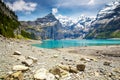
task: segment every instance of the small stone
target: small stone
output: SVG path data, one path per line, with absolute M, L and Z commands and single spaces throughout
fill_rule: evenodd
M 72 73 L 78 73 L 78 71 L 75 67 L 71 67 L 70 65 L 70 69 L 69 72 Z
M 86 61 L 86 59 L 84 58 L 79 59 L 82 61 Z
M 61 68 L 55 67 L 51 69 L 50 68 L 49 72 L 55 75 L 59 75 L 60 77 L 60 72 L 61 74 L 60 69 Z
M 60 77 L 62 77 L 62 78 L 66 77 L 70 75 L 69 72 L 61 69 L 60 72 Z
M 104 62 L 103 65 L 108 66 L 110 66 L 111 62 Z
M 59 75 L 61 77 L 65 77 L 69 75 L 69 72 L 62 69 L 58 67 L 54 67 L 52 70 L 51 68 L 49 72 L 55 75 Z
M 23 73 L 20 71 L 17 72 L 12 74 L 12 75 L 15 79 L 22 80 L 23 80 Z
M 46 74 L 47 76 L 46 80 L 55 80 L 55 77 L 52 73 L 48 73 Z
M 25 71 L 29 69 L 29 68 L 23 65 L 15 65 L 14 67 L 13 65 L 13 70 L 18 71 Z
M 5 73 L 4 75 L 0 75 L 0 80 L 5 80 L 7 76 L 6 75 Z
M 14 72 L 10 71 L 6 73 L 8 74 L 9 75 L 10 75 Z
M 23 73 L 21 71 L 17 71 L 19 72 L 16 72 L 12 74 L 11 74 L 4 78 L 6 80 L 23 80 Z
M 79 64 L 76 66 L 77 70 L 82 71 L 86 70 L 85 69 L 85 65 L 83 64 Z
M 47 70 L 44 68 L 40 68 L 42 69 L 37 70 L 34 75 L 34 79 L 39 80 L 46 80 L 47 76 L 46 73 L 47 75 Z
M 70 71 L 70 67 L 67 65 L 61 65 L 61 64 L 57 66 L 64 70 L 69 71 Z
M 53 58 L 57 58 L 58 56 L 59 55 L 54 55 Z
M 21 55 L 21 52 L 17 51 L 15 51 L 13 55 Z
M 33 64 L 33 60 L 29 59 L 26 60 L 21 62 L 27 66 L 31 66 Z
M 113 71 L 117 73 L 120 73 L 120 67 L 116 68 L 114 68 Z
M 96 70 L 94 73 L 95 73 L 95 77 L 96 75 L 98 78 L 99 74 Z
M 37 62 L 37 58 L 30 56 L 28 56 L 28 59 L 32 59 L 34 63 Z
M 88 58 L 82 58 L 79 60 L 84 61 L 90 62 L 91 60 Z

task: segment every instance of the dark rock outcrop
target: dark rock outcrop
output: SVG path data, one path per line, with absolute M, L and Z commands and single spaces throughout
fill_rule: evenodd
M 46 16 L 42 18 L 37 18 L 37 20 L 33 21 L 29 21 L 25 22 L 23 21 L 21 22 L 22 28 L 22 30 L 24 30 L 30 33 L 33 33 L 36 39 L 44 39 L 42 40 L 47 39 L 62 39 L 63 35 L 62 37 L 61 30 L 61 28 L 62 26 L 60 22 L 59 23 L 59 19 L 58 21 L 52 13 L 51 13 Z

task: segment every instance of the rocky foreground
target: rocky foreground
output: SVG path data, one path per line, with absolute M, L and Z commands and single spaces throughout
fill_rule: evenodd
M 3 37 L 0 37 L 0 80 L 120 80 L 120 47 L 119 45 L 111 46 L 102 46 L 84 47 L 70 48 L 52 49 L 44 49 L 31 46 L 31 44 L 36 43 L 40 43 L 40 41 L 27 40 L 7 39 Z

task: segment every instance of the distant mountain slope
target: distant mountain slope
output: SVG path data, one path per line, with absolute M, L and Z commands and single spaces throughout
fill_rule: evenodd
M 62 34 L 60 34 L 62 25 L 61 24 L 59 21 L 59 19 L 58 21 L 52 13 L 49 14 L 42 18 L 39 18 L 34 21 L 26 21 L 28 22 L 22 21 L 21 23 L 22 27 L 22 31 L 23 30 L 29 33 L 34 35 L 34 37 L 33 35 L 34 39 L 61 39 L 62 38 Z
M 19 25 L 19 21 L 18 23 L 17 17 L 13 11 L 11 10 L 0 0 L 0 34 L 6 37 L 15 37 L 14 32 L 18 27 Z
M 114 1 L 116 2 L 111 2 L 111 3 L 105 6 L 106 7 L 99 11 L 99 12 L 96 19 L 92 24 L 92 28 L 90 32 L 89 33 L 85 38 L 120 38 L 120 1 Z

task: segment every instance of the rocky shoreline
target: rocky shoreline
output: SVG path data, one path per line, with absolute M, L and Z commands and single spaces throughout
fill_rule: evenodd
M 40 43 L 40 41 L 28 40 L 27 40 L 7 39 L 3 37 L 0 37 L 0 80 L 120 80 L 120 47 L 119 45 L 109 46 L 97 46 L 85 47 L 67 48 L 51 49 L 47 49 L 39 48 L 31 46 L 31 44 L 36 43 Z

